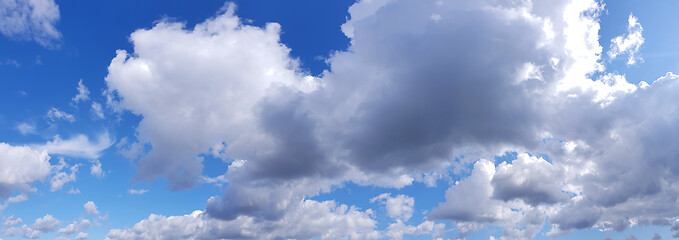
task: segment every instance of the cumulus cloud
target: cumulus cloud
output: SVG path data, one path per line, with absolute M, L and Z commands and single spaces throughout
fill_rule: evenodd
M 641 46 L 644 42 L 644 38 L 642 35 L 643 29 L 637 18 L 634 15 L 630 14 L 628 18 L 628 24 L 627 33 L 616 37 L 611 40 L 610 50 L 608 52 L 609 57 L 614 58 L 621 55 L 628 54 L 627 65 L 633 65 L 642 60 L 642 59 L 638 54 Z
M 49 214 L 46 214 L 44 217 L 36 219 L 32 226 L 32 228 L 39 231 L 44 233 L 54 231 L 61 223 L 61 221 L 60 221 Z
M 78 172 L 79 164 L 75 164 L 71 166 L 67 165 L 63 158 L 61 158 L 58 165 L 55 165 L 52 170 L 53 170 L 54 174 L 50 180 L 50 191 L 54 192 L 62 189 L 65 184 L 69 182 L 76 182 L 76 173 Z M 70 170 L 70 174 L 63 170 L 65 169 Z
M 70 236 L 74 235 L 76 232 L 85 231 L 91 226 L 91 221 L 87 219 L 83 219 L 79 221 L 76 221 L 64 227 L 59 229 L 57 232 L 59 234 Z
M 94 176 L 101 177 L 104 175 L 104 171 L 103 173 L 101 162 L 98 160 L 96 159 L 91 161 L 90 174 Z
M 149 218 L 141 221 L 129 229 L 114 229 L 109 232 L 106 239 L 114 240 L 159 238 L 166 239 L 171 239 L 179 237 L 185 239 L 213 239 L 217 238 L 234 239 L 307 239 L 318 237 L 325 239 L 339 239 L 343 238 L 360 239 L 374 239 L 380 237 L 379 232 L 375 231 L 376 221 L 370 216 L 373 214 L 371 210 L 361 211 L 357 208 L 339 205 L 332 201 L 319 202 L 310 200 L 296 203 L 294 208 L 290 211 L 279 221 L 256 221 L 253 217 L 242 216 L 230 221 L 226 221 L 213 218 L 201 211 L 196 211 L 188 215 L 167 217 L 151 214 Z
M 0 199 L 6 199 L 16 190 L 23 192 L 29 192 L 34 191 L 33 184 L 46 178 L 51 172 L 51 166 L 49 162 L 50 158 L 46 151 L 39 151 L 27 146 L 14 146 L 4 143 L 0 143 L 0 175 Z
M 431 236 L 433 240 L 434 239 L 441 239 L 445 233 L 445 224 L 439 223 L 435 223 L 431 221 L 426 221 L 417 226 L 413 226 L 405 225 L 402 221 L 398 221 L 392 224 L 387 227 L 387 231 L 385 235 L 388 239 L 392 239 L 399 240 L 403 239 L 403 235 L 422 235 L 426 234 Z
M 679 155 L 672 143 L 679 142 L 676 111 L 677 75 L 668 74 L 650 84 L 632 84 L 622 75 L 605 72 L 599 40 L 599 15 L 604 8 L 600 1 L 479 1 L 465 0 L 450 4 L 440 1 L 363 1 L 350 7 L 351 17 L 342 29 L 352 42 L 347 51 L 336 52 L 327 60 L 330 67 L 320 78 L 305 76 L 289 56 L 289 49 L 279 42 L 281 27 L 273 22 L 262 28 L 244 24 L 234 13 L 234 5 L 228 5 L 215 17 L 188 29 L 181 23 L 161 21 L 150 29 L 136 30 L 131 36 L 134 53 L 119 50 L 109 67 L 107 92 L 121 100 L 115 105 L 141 117 L 134 143 L 123 142 L 119 148 L 141 156 L 137 164 L 137 179 L 168 178 L 172 190 L 187 189 L 201 181 L 202 156 L 211 154 L 231 165 L 220 180 L 229 183 L 225 196 L 210 198 L 204 212 L 168 217 L 153 215 L 132 229 L 110 231 L 109 239 L 140 238 L 165 234 L 198 238 L 207 232 L 227 238 L 304 238 L 337 233 L 327 229 L 302 233 L 296 229 L 276 231 L 281 225 L 268 226 L 267 236 L 255 235 L 262 224 L 284 224 L 314 213 L 303 206 L 326 205 L 305 199 L 345 182 L 398 188 L 446 174 L 448 169 L 457 174 L 470 174 L 446 190 L 446 200 L 428 214 L 431 219 L 454 220 L 460 237 L 489 225 L 502 226 L 504 238 L 533 238 L 548 220 L 551 225 L 550 237 L 568 233 L 575 229 L 621 230 L 636 224 L 661 224 L 678 216 L 674 198 L 679 191 L 672 183 L 679 174 L 679 165 L 669 157 Z M 387 195 L 375 199 L 384 202 L 389 216 L 404 221 L 412 217 L 412 198 Z M 408 226 L 393 224 L 393 238 L 437 228 L 433 225 Z M 489 160 L 509 152 L 519 153 L 516 159 L 498 164 Z M 636 31 L 638 23 L 633 18 L 631 32 Z M 179 227 L 164 229 L 158 226 L 174 225 Z M 390 206 L 389 199 L 401 199 Z M 151 147 L 145 155 L 142 146 Z
M 521 199 L 528 204 L 535 205 L 543 203 L 552 204 L 568 200 L 568 196 L 562 193 L 563 187 L 563 170 L 560 169 L 541 158 L 522 153 L 511 164 L 504 162 L 498 166 L 492 180 L 493 188 L 493 197 L 506 201 L 514 199 Z
M 40 235 L 40 231 L 33 229 L 30 227 L 26 225 L 22 225 L 21 227 L 13 227 L 5 229 L 1 231 L 0 232 L 1 235 L 8 237 L 21 236 L 25 238 L 34 239 L 38 238 Z
M 141 143 L 149 143 L 153 146 L 150 152 L 141 158 L 137 164 L 138 179 L 149 179 L 155 176 L 163 176 L 170 180 L 170 188 L 178 190 L 192 187 L 199 181 L 202 165 L 199 154 L 206 152 L 217 143 L 225 141 L 229 143 L 227 151 L 237 155 L 245 153 L 257 154 L 259 148 L 269 148 L 274 150 L 275 139 L 271 139 L 257 129 L 256 105 L 267 95 L 268 89 L 281 85 L 298 87 L 300 91 L 313 86 L 313 82 L 307 83 L 294 69 L 298 63 L 288 57 L 289 49 L 279 43 L 280 25 L 272 23 L 262 28 L 245 25 L 234 14 L 234 6 L 228 5 L 220 15 L 188 30 L 180 23 L 161 21 L 151 29 L 138 30 L 131 35 L 135 53 L 131 55 L 120 49 L 110 65 L 106 81 L 110 90 L 120 95 L 122 107 L 144 117 L 137 129 Z M 303 119 L 303 115 L 290 117 Z M 257 148 L 252 143 L 261 143 Z
M 87 214 L 90 215 L 98 215 L 99 213 L 98 209 L 97 211 L 97 207 L 92 201 L 88 201 L 84 206 L 85 209 Z
M 385 208 L 388 216 L 392 218 L 403 222 L 408 221 L 411 217 L 413 213 L 414 202 L 414 198 L 408 196 L 402 195 L 398 195 L 395 197 L 391 197 L 390 193 L 384 193 L 371 199 L 371 202 L 378 202 L 385 205 Z
M 60 18 L 59 8 L 54 0 L 5 0 L 0 3 L 0 33 L 9 38 L 21 40 L 33 40 L 45 47 L 54 47 L 56 43 L 61 37 L 61 35 L 55 26 Z
M 5 227 L 12 227 L 20 224 L 24 222 L 23 221 L 21 218 L 18 218 L 13 215 L 12 215 L 8 217 L 3 217 L 4 222 L 3 223 L 2 225 Z

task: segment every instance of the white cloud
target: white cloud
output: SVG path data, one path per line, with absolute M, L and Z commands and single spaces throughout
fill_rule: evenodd
M 47 117 L 53 122 L 60 120 L 65 120 L 72 123 L 76 121 L 75 117 L 71 114 L 69 114 L 60 110 L 56 108 L 53 107 L 48 110 Z
M 28 196 L 24 193 L 23 193 L 16 196 L 8 198 L 7 202 L 10 203 L 17 203 L 24 202 L 28 200 Z
M 75 236 L 75 240 L 84 240 L 88 238 L 88 233 L 80 232 Z
M 100 119 L 104 119 L 105 117 L 102 107 L 102 106 L 100 103 L 93 101 L 91 106 L 91 110 L 95 115 L 97 117 Z
M 29 192 L 34 191 L 33 184 L 44 179 L 50 174 L 51 166 L 49 162 L 49 157 L 46 151 L 39 151 L 27 146 L 12 146 L 5 143 L 0 143 L 0 199 L 4 199 L 10 196 L 14 190 L 18 190 L 22 192 Z
M 69 167 L 62 158 L 59 162 L 59 164 L 54 166 L 53 170 L 55 173 L 50 180 L 50 191 L 54 192 L 62 189 L 65 184 L 69 182 L 76 182 L 76 174 L 78 171 L 79 164 L 75 164 Z M 68 166 L 70 173 L 66 173 L 66 171 L 61 171 Z
M 446 200 L 430 212 L 429 218 L 455 221 L 460 237 L 489 225 L 502 226 L 504 238 L 533 238 L 548 219 L 555 226 L 549 234 L 555 236 L 578 229 L 620 230 L 635 224 L 660 224 L 662 220 L 679 216 L 673 204 L 679 189 L 671 184 L 679 174 L 679 164 L 666 156 L 676 156 L 678 116 L 674 97 L 679 89 L 675 74 L 669 74 L 652 84 L 631 85 L 623 75 L 605 72 L 599 37 L 599 14 L 604 10 L 599 1 L 486 1 L 464 0 L 451 4 L 440 4 L 436 1 L 362 1 L 351 7 L 351 18 L 342 30 L 352 39 L 348 50 L 334 53 L 327 61 L 331 68 L 319 79 L 303 77 L 279 40 L 280 27 L 274 23 L 262 28 L 242 24 L 229 5 L 223 13 L 188 30 L 181 24 L 162 21 L 150 29 L 135 31 L 131 37 L 135 53 L 119 51 L 109 67 L 107 92 L 120 98 L 119 106 L 141 117 L 135 145 L 121 142 L 120 148 L 138 154 L 146 145 L 152 149 L 137 164 L 140 179 L 167 178 L 174 190 L 190 188 L 201 179 L 203 153 L 232 162 L 224 176 L 202 181 L 224 181 L 230 183 L 223 198 L 210 198 L 204 212 L 172 217 L 151 216 L 133 229 L 110 231 L 109 238 L 135 238 L 165 234 L 197 236 L 211 229 L 240 229 L 240 233 L 221 233 L 225 236 L 250 236 L 260 224 L 287 223 L 291 215 L 311 217 L 313 211 L 298 212 L 305 198 L 346 182 L 397 188 L 428 179 L 424 175 L 444 177 L 448 169 L 457 174 L 468 173 L 468 165 L 474 165 L 470 176 L 447 189 Z M 295 229 L 285 232 L 265 231 L 268 235 L 255 238 L 301 238 L 324 237 L 332 231 L 326 229 L 301 233 Z M 487 160 L 509 152 L 522 153 L 514 161 L 496 164 Z M 418 227 L 394 224 L 394 237 L 417 232 Z M 160 222 L 179 226 L 164 230 L 154 224 Z M 407 220 L 411 215 L 393 211 L 392 216 Z M 446 16 L 431 22 L 432 14 Z
M 134 142 L 130 143 L 127 137 L 124 137 L 120 139 L 120 140 L 116 145 L 117 151 L 123 156 L 129 159 L 136 159 L 141 156 L 144 152 L 144 145 L 138 142 Z
M 36 230 L 33 229 L 26 225 L 22 225 L 21 227 L 13 227 L 5 229 L 1 231 L 0 232 L 3 236 L 12 237 L 19 235 L 20 235 L 25 238 L 34 239 L 38 238 L 40 235 L 40 231 Z
M 130 194 L 139 195 L 143 194 L 149 191 L 150 190 L 144 189 L 129 189 L 128 193 Z
M 44 144 L 37 145 L 32 145 L 33 148 L 44 150 L 52 154 L 56 154 L 74 157 L 79 157 L 83 158 L 96 159 L 101 156 L 101 152 L 109 147 L 113 144 L 113 140 L 109 136 L 108 132 L 104 132 L 97 137 L 97 142 L 91 142 L 87 136 L 81 134 L 69 139 L 63 140 L 57 134 L 52 141 L 48 141 Z
M 96 159 L 95 159 L 91 161 L 90 174 L 97 177 L 103 177 L 104 175 L 102 168 L 102 166 L 100 161 Z
M 0 2 L 0 33 L 12 39 L 29 40 L 33 40 L 45 47 L 54 47 L 61 35 L 54 25 L 59 21 L 60 15 L 58 6 L 54 0 L 5 0 Z
M 263 148 L 273 147 L 274 142 L 256 126 L 260 109 L 259 103 L 275 88 L 289 86 L 294 92 L 309 91 L 309 79 L 297 72 L 297 62 L 289 57 L 289 49 L 279 43 L 280 25 L 272 23 L 262 28 L 242 24 L 239 18 L 233 15 L 234 7 L 229 5 L 222 14 L 188 30 L 180 23 L 161 21 L 151 29 L 137 30 L 130 36 L 136 52 L 129 54 L 123 50 L 119 50 L 109 66 L 109 75 L 105 78 L 110 91 L 121 97 L 120 105 L 135 114 L 143 116 L 137 131 L 140 143 L 149 143 L 154 147 L 137 162 L 138 179 L 149 179 L 159 175 L 167 178 L 175 190 L 192 187 L 199 181 L 202 166 L 199 154 L 208 152 L 215 144 L 228 140 L 228 152 L 235 156 L 254 154 Z
M 20 224 L 24 222 L 23 221 L 21 218 L 18 218 L 13 215 L 12 215 L 8 217 L 3 217 L 4 222 L 3 222 L 2 226 L 7 227 L 12 227 Z
M 413 213 L 414 203 L 414 198 L 404 195 L 398 195 L 395 197 L 391 197 L 391 194 L 387 193 L 384 193 L 369 200 L 372 202 L 378 202 L 384 204 L 387 212 L 387 215 L 392 218 L 403 222 L 408 221 L 411 217 Z
M 374 239 L 380 236 L 379 232 L 375 231 L 376 221 L 369 216 L 373 213 L 369 210 L 363 211 L 344 205 L 338 205 L 333 201 L 320 202 L 305 200 L 295 204 L 293 208 L 281 220 L 273 221 L 256 221 L 251 217 L 242 216 L 230 221 L 227 221 L 211 218 L 202 211 L 196 211 L 188 215 L 167 217 L 151 214 L 148 219 L 142 220 L 130 229 L 112 229 L 105 239 L 112 240 L 158 238 L 171 238 L 179 236 L 190 239 L 216 238 L 237 239 L 253 238 L 258 239 L 308 239 L 319 236 L 323 239 L 341 239 L 345 238 L 358 239 Z
M 31 123 L 21 122 L 23 123 L 19 123 L 16 127 L 17 130 L 23 135 L 35 134 L 36 132 L 36 128 L 35 124 Z
M 87 219 L 83 219 L 78 222 L 79 221 L 76 221 L 58 230 L 58 234 L 62 234 L 65 235 L 70 236 L 76 233 L 76 232 L 88 230 L 91 225 L 91 221 Z
M 643 29 L 638 20 L 634 15 L 630 14 L 628 18 L 628 31 L 625 35 L 621 35 L 611 39 L 611 45 L 608 54 L 611 59 L 615 58 L 620 55 L 627 54 L 628 56 L 627 65 L 634 65 L 639 61 L 643 60 L 638 54 L 641 46 L 644 42 L 644 38 L 642 35 Z
M 61 223 L 60 221 L 49 214 L 46 214 L 44 217 L 36 219 L 32 227 L 34 229 L 44 233 L 54 231 Z
M 74 195 L 79 194 L 81 193 L 79 189 L 75 188 L 71 188 L 67 193 Z
M 85 209 L 87 214 L 90 215 L 98 215 L 99 213 L 98 209 L 97 211 L 97 207 L 92 201 L 88 201 L 84 206 Z
M 88 100 L 90 99 L 89 95 L 89 91 L 87 87 L 82 83 L 82 79 L 80 79 L 77 85 L 77 89 L 78 93 L 72 98 L 72 102 L 75 103 L 83 102 Z
M 432 239 L 441 239 L 445 233 L 445 224 L 441 223 L 437 224 L 431 221 L 426 221 L 416 226 L 405 225 L 402 221 L 398 221 L 392 224 L 387 227 L 387 231 L 385 234 L 388 239 L 392 239 L 399 240 L 403 239 L 403 235 L 422 235 L 427 234 L 432 236 Z

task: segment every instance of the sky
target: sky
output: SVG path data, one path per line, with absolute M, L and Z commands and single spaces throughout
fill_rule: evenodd
M 0 239 L 528 239 L 672 239 L 679 236 L 679 147 L 679 40 L 678 1 L 520 0 L 232 0 L 124 0 L 110 1 L 0 0 Z

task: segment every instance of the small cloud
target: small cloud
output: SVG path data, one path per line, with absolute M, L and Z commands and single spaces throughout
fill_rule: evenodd
M 131 194 L 136 195 L 140 195 L 145 193 L 149 191 L 150 190 L 144 189 L 129 189 L 128 193 Z
M 84 101 L 89 100 L 89 91 L 87 87 L 82 83 L 82 79 L 80 79 L 77 85 L 77 89 L 78 93 L 72 99 L 72 100 L 74 103 L 78 103 Z
M 79 194 L 81 193 L 79 189 L 75 188 L 77 189 L 71 188 L 67 193 L 74 195 Z
M 28 200 L 28 198 L 26 194 L 22 193 L 22 194 L 12 197 L 11 197 L 6 201 L 9 203 L 17 203 L 24 202 Z
M 61 223 L 60 221 L 49 214 L 48 214 L 41 218 L 36 219 L 36 220 L 32 226 L 32 228 L 39 231 L 44 233 L 54 231 Z
M 95 160 L 92 161 L 92 164 L 90 170 L 91 175 L 98 177 L 103 177 L 104 173 L 103 174 L 102 166 L 100 161 L 95 159 Z
M 66 113 L 54 107 L 51 107 L 47 114 L 48 119 L 50 119 L 50 121 L 54 122 L 58 120 L 65 120 L 72 123 L 75 122 L 75 117 L 71 114 Z
M 633 65 L 640 61 L 644 60 L 638 55 L 641 46 L 644 42 L 644 38 L 642 34 L 643 29 L 637 18 L 634 15 L 630 14 L 628 18 L 628 30 L 627 34 L 618 36 L 612 39 L 610 49 L 608 52 L 609 57 L 613 59 L 620 55 L 627 54 L 628 56 L 627 65 Z
M 8 59 L 2 62 L 0 62 L 0 65 L 9 65 L 14 67 L 17 68 L 21 67 L 21 64 L 17 61 L 12 59 Z
M 23 123 L 19 123 L 16 127 L 17 130 L 23 135 L 35 134 L 36 132 L 36 127 L 34 123 L 30 123 L 22 122 Z
M 46 151 L 51 154 L 55 154 L 92 159 L 96 159 L 100 157 L 102 153 L 102 151 L 108 148 L 113 144 L 113 140 L 110 139 L 108 132 L 104 132 L 98 136 L 97 142 L 90 141 L 88 137 L 82 134 L 69 139 L 63 140 L 57 134 L 54 138 L 54 140 L 46 142 L 45 144 L 38 145 L 36 144 L 32 145 L 33 148 Z
M 90 215 L 98 215 L 99 213 L 97 209 L 97 207 L 92 201 L 88 201 L 84 206 L 85 209 L 87 214 Z
M 76 174 L 78 171 L 79 164 L 76 164 L 70 167 L 70 173 L 66 173 L 65 171 L 60 171 L 68 166 L 65 162 L 62 157 L 59 162 L 59 164 L 54 167 L 55 175 L 51 178 L 50 183 L 50 191 L 54 192 L 62 189 L 65 184 L 69 182 L 76 182 Z
M 102 106 L 100 103 L 93 101 L 91 106 L 91 110 L 95 115 L 96 116 L 100 119 L 104 119 L 105 117 L 103 111 Z

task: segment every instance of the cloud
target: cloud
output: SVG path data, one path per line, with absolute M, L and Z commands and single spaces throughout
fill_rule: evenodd
M 104 175 L 102 168 L 101 162 L 100 161 L 95 159 L 91 161 L 92 166 L 91 164 L 90 171 L 91 175 L 99 177 L 103 177 Z
M 78 240 L 84 240 L 88 238 L 88 233 L 80 232 L 75 236 L 75 239 Z
M 102 106 L 100 103 L 93 101 L 91 106 L 91 110 L 95 115 L 96 117 L 100 119 L 104 119 L 105 117 L 102 107 Z
M 178 190 L 192 187 L 199 181 L 202 169 L 201 159 L 198 155 L 206 152 L 217 143 L 228 141 L 228 151 L 235 155 L 254 154 L 267 145 L 274 149 L 274 140 L 262 133 L 254 123 L 258 122 L 256 106 L 267 94 L 268 89 L 278 86 L 294 86 L 304 90 L 308 85 L 295 69 L 298 63 L 287 56 L 291 50 L 279 43 L 280 26 L 274 23 L 268 24 L 263 28 L 245 25 L 234 14 L 234 7 L 230 4 L 218 16 L 187 30 L 181 23 L 161 21 L 152 28 L 135 31 L 130 37 L 135 49 L 134 55 L 120 49 L 110 65 L 106 82 L 111 92 L 115 92 L 121 98 L 120 103 L 125 109 L 143 117 L 137 130 L 140 142 L 152 145 L 150 152 L 142 157 L 137 164 L 137 179 L 150 179 L 156 176 L 163 176 L 169 180 L 171 189 Z M 258 143 L 259 147 L 254 147 L 253 143 Z
M 76 232 L 88 230 L 91 225 L 91 222 L 87 219 L 83 219 L 79 221 L 81 222 L 76 221 L 58 230 L 58 234 L 62 234 L 68 236 L 70 236 L 76 233 Z
M 2 226 L 7 227 L 12 227 L 20 224 L 24 222 L 22 220 L 21 218 L 17 218 L 13 215 L 12 215 L 8 217 L 3 217 L 4 222 L 3 222 Z
M 88 100 L 90 99 L 89 95 L 89 91 L 87 87 L 82 83 L 82 79 L 80 79 L 77 85 L 77 89 L 78 93 L 72 98 L 72 102 L 75 103 L 83 102 Z
M 35 134 L 36 132 L 36 128 L 35 124 L 31 123 L 21 122 L 23 123 L 19 123 L 16 127 L 17 130 L 23 135 Z
M 411 217 L 413 213 L 414 203 L 414 198 L 408 196 L 402 195 L 398 195 L 395 197 L 391 197 L 390 193 L 384 193 L 369 200 L 372 202 L 378 202 L 385 205 L 386 210 L 388 216 L 392 218 L 403 222 L 408 221 Z
M 81 134 L 69 139 L 64 140 L 57 134 L 52 141 L 48 141 L 44 144 L 36 144 L 31 146 L 34 148 L 47 151 L 51 154 L 55 154 L 73 157 L 96 159 L 101 156 L 102 152 L 112 145 L 114 141 L 109 136 L 108 132 L 104 132 L 97 137 L 97 142 L 91 142 L 87 136 Z
M 84 206 L 85 209 L 87 214 L 90 215 L 98 215 L 99 213 L 98 209 L 97 211 L 97 207 L 92 201 L 88 201 Z
M 34 229 L 44 233 L 54 231 L 61 223 L 60 221 L 49 214 L 46 214 L 44 217 L 36 219 L 32 227 Z
M 8 203 L 17 203 L 24 202 L 28 200 L 28 196 L 24 193 L 18 195 L 17 196 L 11 197 L 8 199 L 7 200 Z
M 128 193 L 131 194 L 136 195 L 140 195 L 145 193 L 149 191 L 150 190 L 144 189 L 129 189 Z
M 112 229 L 105 239 L 113 240 L 156 238 L 172 238 L 179 237 L 189 239 L 213 239 L 217 238 L 234 239 L 308 239 L 318 236 L 322 239 L 339 239 L 343 238 L 360 239 L 374 239 L 379 237 L 379 232 L 375 231 L 376 221 L 369 216 L 373 213 L 369 210 L 361 211 L 357 208 L 339 205 L 332 201 L 319 202 L 310 200 L 306 200 L 293 205 L 296 206 L 278 221 L 256 221 L 253 217 L 242 216 L 230 221 L 221 220 L 210 217 L 202 211 L 196 211 L 188 215 L 167 217 L 151 214 L 148 219 L 142 220 L 130 229 Z
M 281 27 L 273 22 L 261 28 L 241 23 L 230 4 L 220 14 L 188 30 L 182 23 L 162 21 L 150 29 L 136 30 L 131 36 L 134 53 L 119 50 L 109 66 L 106 91 L 120 99 L 119 107 L 141 117 L 134 143 L 120 141 L 122 148 L 138 155 L 145 145 L 151 148 L 137 163 L 137 179 L 168 178 L 172 190 L 189 189 L 202 179 L 202 156 L 211 155 L 223 159 L 230 167 L 218 180 L 229 183 L 224 196 L 209 198 L 206 209 L 190 215 L 165 217 L 153 215 L 132 230 L 111 230 L 109 239 L 168 235 L 200 238 L 207 231 L 218 236 L 268 238 L 310 238 L 334 233 L 330 227 L 316 231 L 265 231 L 269 236 L 252 235 L 261 224 L 286 223 L 293 216 L 313 216 L 313 211 L 298 212 L 306 205 L 323 204 L 305 199 L 347 182 L 397 188 L 419 181 L 432 183 L 449 172 L 467 176 L 448 188 L 445 200 L 430 212 L 429 219 L 454 220 L 460 237 L 489 225 L 501 226 L 504 238 L 533 238 L 547 221 L 552 224 L 551 237 L 569 233 L 574 229 L 595 228 L 620 231 L 635 224 L 660 224 L 679 215 L 674 204 L 679 189 L 671 184 L 679 174 L 679 165 L 669 157 L 679 155 L 672 143 L 679 142 L 675 98 L 679 86 L 676 74 L 668 74 L 651 84 L 630 84 L 624 75 L 605 72 L 599 40 L 599 14 L 605 9 L 599 1 L 459 1 L 454 4 L 436 1 L 391 1 L 360 1 L 350 8 L 351 18 L 342 30 L 352 39 L 348 51 L 335 52 L 327 61 L 331 68 L 319 77 L 304 76 L 279 38 Z M 393 237 L 418 233 L 419 226 L 394 225 Z M 509 152 L 519 153 L 516 159 L 498 164 L 489 160 Z M 402 220 L 411 218 L 412 212 L 394 210 L 388 215 Z M 157 222 L 180 226 L 160 231 Z M 390 194 L 379 198 L 389 207 Z
M 608 54 L 611 59 L 615 58 L 620 55 L 627 54 L 628 56 L 627 65 L 633 65 L 640 61 L 644 60 L 638 55 L 641 46 L 644 42 L 644 39 L 642 35 L 643 29 L 638 20 L 634 15 L 630 14 L 628 18 L 628 26 L 627 33 L 616 37 L 611 40 L 610 51 L 609 49 Z
M 387 227 L 386 238 L 391 239 L 399 240 L 403 239 L 403 235 L 422 235 L 427 234 L 432 236 L 432 239 L 441 239 L 445 233 L 445 224 L 441 223 L 437 224 L 431 221 L 426 221 L 417 226 L 413 226 L 405 225 L 402 221 L 398 221 L 392 224 Z
M 5 229 L 1 231 L 0 232 L 3 236 L 12 237 L 19 235 L 23 236 L 24 238 L 35 239 L 39 237 L 40 235 L 40 231 L 33 229 L 30 227 L 26 225 L 22 225 L 21 227 L 13 227 Z
M 64 120 L 72 123 L 75 122 L 75 117 L 71 114 L 69 114 L 60 110 L 56 108 L 52 107 L 53 108 L 50 108 L 47 114 L 48 119 L 53 122 L 60 120 Z
M 52 0 L 7 0 L 0 2 L 0 33 L 12 39 L 23 40 L 33 40 L 45 47 L 52 48 L 62 36 L 55 26 L 60 17 L 58 5 Z
M 525 202 L 532 205 L 537 205 L 542 203 L 551 204 L 568 201 L 568 197 L 562 192 L 563 188 L 563 170 L 560 169 L 541 158 L 522 153 L 510 164 L 503 162 L 497 168 L 492 180 L 493 190 L 493 197 L 506 201 L 517 199 L 521 199 Z
M 61 158 L 58 165 L 55 165 L 53 168 L 54 174 L 50 180 L 50 191 L 54 192 L 62 189 L 65 184 L 69 182 L 76 182 L 76 174 L 78 171 L 79 164 L 75 164 L 69 167 L 63 159 Z M 66 168 L 70 169 L 70 174 L 65 171 L 61 171 Z
M 35 182 L 44 180 L 51 172 L 51 166 L 49 162 L 50 158 L 46 151 L 39 151 L 27 146 L 14 146 L 4 143 L 0 143 L 0 168 L 2 172 L 0 175 L 0 199 L 6 199 L 16 190 L 23 192 L 30 192 L 35 190 L 32 186 Z

